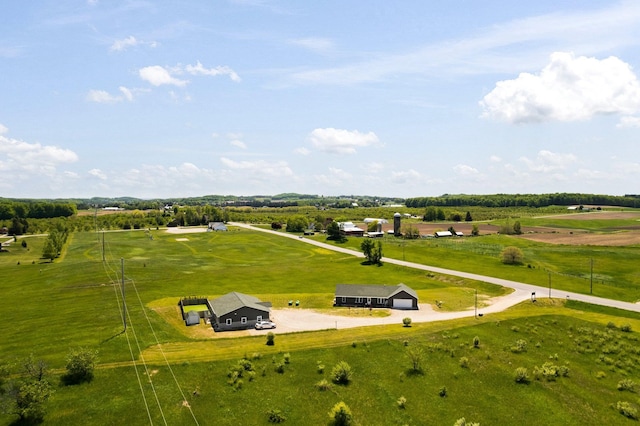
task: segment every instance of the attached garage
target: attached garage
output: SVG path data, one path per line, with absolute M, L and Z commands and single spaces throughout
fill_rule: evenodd
M 393 299 L 392 303 L 392 307 L 395 309 L 413 309 L 413 299 L 406 299 L 396 298 L 398 299 Z

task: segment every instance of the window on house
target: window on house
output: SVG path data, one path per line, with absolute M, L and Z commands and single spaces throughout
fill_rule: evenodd
M 356 297 L 356 298 L 355 302 L 357 303 L 361 303 L 363 302 L 363 298 L 361 297 Z
M 377 304 L 380 305 L 384 305 L 386 303 L 386 299 L 384 298 L 377 298 Z
M 246 324 L 247 322 L 247 317 L 242 317 L 241 320 L 241 324 Z
M 263 317 L 261 316 L 257 316 L 256 319 L 256 321 L 262 321 Z
M 342 297 L 342 299 L 341 297 L 342 303 L 346 303 L 347 299 L 346 297 Z
M 232 324 L 232 320 L 233 319 L 229 318 L 227 319 L 226 320 L 226 325 L 230 325 Z
M 367 299 L 367 304 L 370 305 L 371 303 L 371 299 L 369 296 Z

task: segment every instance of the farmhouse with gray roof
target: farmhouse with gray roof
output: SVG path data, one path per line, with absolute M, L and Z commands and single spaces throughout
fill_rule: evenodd
M 417 293 L 409 287 L 402 283 L 395 286 L 377 285 L 337 284 L 335 293 L 334 306 L 355 307 L 386 308 L 418 310 L 418 300 Z
M 236 292 L 231 292 L 213 300 L 209 300 L 209 304 L 212 314 L 210 319 L 212 327 L 216 331 L 238 330 L 252 328 L 257 321 L 265 320 L 269 319 L 271 304 L 270 302 L 262 302 L 258 298 L 248 295 Z

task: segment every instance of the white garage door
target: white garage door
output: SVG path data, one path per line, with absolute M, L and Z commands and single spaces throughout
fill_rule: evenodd
M 411 299 L 393 299 L 393 308 L 402 309 L 411 309 L 413 306 L 412 302 L 414 301 Z

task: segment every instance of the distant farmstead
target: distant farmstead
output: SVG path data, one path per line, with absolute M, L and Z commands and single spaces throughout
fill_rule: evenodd
M 209 232 L 212 231 L 226 231 L 228 230 L 226 226 L 223 222 L 209 222 L 207 231 Z
M 387 308 L 413 310 L 418 310 L 418 297 L 416 291 L 402 283 L 395 286 L 377 285 L 337 284 L 335 293 L 334 306 L 351 307 Z
M 339 227 L 340 231 L 341 234 L 347 236 L 363 236 L 365 231 L 357 226 L 352 222 L 338 222 Z

